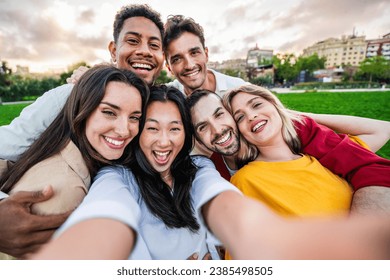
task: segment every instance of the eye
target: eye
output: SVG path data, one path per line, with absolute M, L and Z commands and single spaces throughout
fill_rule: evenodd
M 239 123 L 243 120 L 244 116 L 242 115 L 238 115 L 237 117 L 236 115 L 235 122 L 238 123 Z
M 263 104 L 261 102 L 257 102 L 253 104 L 253 108 L 256 108 L 260 106 L 261 105 Z
M 112 111 L 108 110 L 103 110 L 102 113 L 106 115 L 112 117 L 117 115 Z
M 191 53 L 192 55 L 196 55 L 200 53 L 200 51 L 198 48 L 197 50 L 193 50 Z
M 160 50 L 160 44 L 156 43 L 150 43 L 150 47 L 154 50 Z
M 179 127 L 175 127 L 171 128 L 171 131 L 181 131 L 181 128 Z
M 129 117 L 130 121 L 137 122 L 141 121 L 140 120 L 140 116 L 131 116 Z
M 204 132 L 206 130 L 207 126 L 206 125 L 202 125 L 198 127 L 197 131 L 200 132 Z
M 216 115 L 217 118 L 225 114 L 223 113 L 225 112 L 218 112 Z
M 180 58 L 176 57 L 172 59 L 171 60 L 171 64 L 175 64 L 180 62 Z
M 138 44 L 138 40 L 134 38 L 128 38 L 127 41 L 129 43 L 132 45 L 134 45 Z

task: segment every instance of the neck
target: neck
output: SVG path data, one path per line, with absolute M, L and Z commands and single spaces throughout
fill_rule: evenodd
M 236 161 L 236 156 L 232 155 L 233 156 L 223 156 L 223 158 L 225 162 L 229 169 L 234 170 L 238 169 L 237 168 Z
M 284 161 L 288 161 L 297 159 L 301 157 L 300 155 L 297 155 L 293 153 L 290 149 L 287 144 L 281 146 L 279 145 L 274 146 L 274 145 L 257 147 L 260 152 L 256 159 L 256 161 L 266 161 L 271 162 Z
M 165 176 L 161 175 L 161 179 L 172 189 L 173 185 L 173 178 L 171 174 L 170 173 L 166 175 Z
M 188 96 L 192 94 L 192 92 L 198 89 L 203 89 L 208 90 L 214 92 L 216 91 L 216 79 L 214 75 L 210 70 L 205 70 L 207 71 L 206 78 L 203 84 L 198 88 L 194 89 L 187 87 L 184 84 L 184 90 L 186 95 Z

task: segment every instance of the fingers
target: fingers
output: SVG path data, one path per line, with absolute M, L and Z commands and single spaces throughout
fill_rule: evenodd
M 89 68 L 85 66 L 80 66 L 79 68 L 73 71 L 72 75 L 68 78 L 66 80 L 68 84 L 75 84 L 79 81 L 81 77 Z
M 22 204 L 31 204 L 40 202 L 45 201 L 51 198 L 54 194 L 53 190 L 51 186 L 46 186 L 43 190 L 39 191 L 20 191 L 10 195 L 7 199 L 12 200 Z
M 203 260 L 212 260 L 212 257 L 210 253 L 208 251 L 208 254 L 207 252 L 203 258 Z
M 198 253 L 193 253 L 192 255 L 187 258 L 187 260 L 198 260 Z
M 199 259 L 199 255 L 196 251 L 196 253 L 194 253 L 186 259 L 189 260 L 197 260 Z M 207 252 L 202 259 L 203 260 L 212 260 L 212 257 L 210 253 L 208 252 Z

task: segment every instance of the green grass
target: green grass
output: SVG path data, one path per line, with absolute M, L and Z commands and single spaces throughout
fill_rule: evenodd
M 390 91 L 380 91 L 376 92 L 321 92 L 305 93 L 283 94 L 278 94 L 279 98 L 288 108 L 304 112 L 336 114 L 352 115 L 390 121 Z M 4 125 L 10 123 L 20 112 L 28 104 L 20 104 L 16 105 L 0 105 L 0 125 Z M 376 153 L 376 154 L 390 159 L 390 141 Z
M 379 91 L 377 92 L 317 92 L 307 93 L 279 94 L 277 95 L 286 107 L 296 110 L 304 112 L 351 115 L 390 121 L 390 91 Z M 390 159 L 390 141 L 380 149 L 377 154 L 383 157 Z
M 19 116 L 19 115 L 23 108 L 30 104 L 14 104 L 12 105 L 0 105 L 0 126 L 9 124 L 15 117 Z

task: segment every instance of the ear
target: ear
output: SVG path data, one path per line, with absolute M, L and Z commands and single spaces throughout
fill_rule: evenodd
M 172 75 L 174 75 L 170 67 L 169 63 L 165 62 L 166 67 Z
M 109 51 L 111 56 L 111 59 L 113 63 L 116 63 L 116 45 L 114 41 L 110 41 L 109 45 L 108 46 Z
M 205 52 L 206 58 L 206 62 L 208 62 L 208 49 L 206 46 L 204 50 Z

